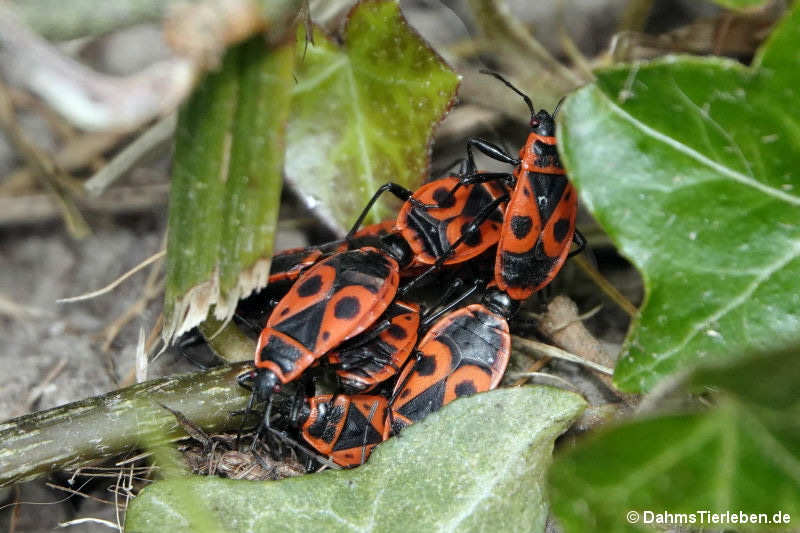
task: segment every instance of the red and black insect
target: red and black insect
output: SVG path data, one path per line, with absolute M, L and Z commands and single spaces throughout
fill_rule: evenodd
M 328 354 L 328 360 L 334 367 L 344 391 L 348 393 L 367 392 L 396 374 L 404 366 L 416 343 L 421 318 L 419 304 L 395 300 L 388 308 L 381 319 L 367 331 L 338 347 Z
M 438 205 L 435 209 L 417 207 L 407 201 L 401 208 L 394 229 L 404 236 L 415 254 L 415 262 L 425 265 L 451 265 L 466 262 L 479 255 L 497 243 L 500 237 L 503 217 L 503 205 L 508 199 L 508 190 L 497 182 L 482 183 L 456 189 L 460 179 L 456 176 L 449 176 L 427 183 L 414 192 L 413 197 L 422 203 Z
M 363 463 L 376 445 L 383 442 L 387 424 L 387 399 L 379 395 L 356 395 L 338 394 L 316 396 L 306 399 L 292 423 L 299 428 L 302 436 L 316 451 L 331 458 L 337 464 L 347 467 L 357 466 Z
M 488 289 L 484 294 L 480 303 L 468 305 L 447 313 L 434 324 L 421 340 L 415 351 L 414 363 L 406 367 L 399 377 L 390 401 L 391 423 L 385 436 L 396 433 L 406 426 L 421 419 L 455 399 L 495 388 L 502 378 L 510 355 L 511 340 L 507 321 L 518 309 L 519 303 L 503 291 Z
M 495 279 L 498 287 L 517 300 L 523 300 L 549 283 L 559 271 L 568 255 L 573 239 L 581 250 L 585 245 L 585 240 L 575 228 L 577 209 L 577 193 L 567 177 L 558 155 L 555 134 L 556 109 L 552 115 L 545 110 L 536 111 L 530 98 L 497 73 L 485 72 L 496 77 L 523 98 L 531 113 L 530 124 L 532 130 L 518 157 L 514 157 L 499 147 L 483 139 L 475 138 L 467 140 L 467 168 L 457 188 L 495 180 L 503 182 L 513 189 L 506 208 L 499 240 L 495 266 Z M 512 173 L 478 173 L 476 169 L 472 151 L 473 147 L 493 159 L 515 166 Z
M 255 293 L 240 301 L 233 319 L 243 330 L 254 338 L 259 336 L 274 308 L 289 291 L 299 276 L 316 263 L 336 253 L 365 246 L 380 246 L 380 237 L 390 234 L 394 225 L 394 220 L 389 220 L 361 228 L 350 240 L 339 240 L 319 245 L 284 250 L 274 255 L 271 261 L 270 272 L 267 286 L 259 292 Z
M 398 285 L 376 275 L 373 288 L 346 300 L 357 310 L 337 322 L 332 317 L 351 282 L 340 278 L 349 270 L 333 264 L 345 258 L 356 273 L 370 258 L 347 255 L 367 251 L 392 272 L 394 278 L 414 264 L 433 264 L 421 275 L 405 285 L 399 294 L 403 296 L 417 281 L 442 265 L 468 261 L 499 240 L 502 248 L 498 250 L 496 266 L 497 285 L 515 300 L 523 299 L 552 279 L 566 256 L 574 231 L 574 191 L 562 173 L 550 172 L 560 166 L 556 152 L 549 153 L 539 140 L 552 135 L 555 121 L 544 111 L 533 115 L 533 106 L 529 103 L 536 129 L 526 145 L 535 156 L 516 160 L 484 141 L 473 139 L 468 144 L 467 173 L 459 178 L 445 178 L 424 186 L 416 193 L 390 182 L 377 190 L 345 239 L 351 243 L 361 222 L 380 195 L 388 191 L 405 201 L 393 234 L 381 237 L 378 246 L 338 253 L 305 271 L 297 280 L 291 291 L 279 302 L 260 337 L 255 358 L 257 372 L 244 379 L 254 379 L 254 398 L 268 399 L 271 390 L 295 378 L 322 355 L 368 328 L 395 297 Z M 475 172 L 471 146 L 519 166 L 514 175 Z M 555 256 L 549 256 L 551 240 L 560 238 L 567 245 Z M 508 201 L 531 209 L 523 221 L 522 211 L 509 205 L 505 218 L 501 206 Z M 527 252 L 514 251 L 526 243 L 530 236 L 538 238 Z M 563 209 L 546 209 L 545 202 L 554 199 L 563 205 Z M 552 212 L 565 216 L 553 222 L 553 229 L 548 232 Z M 510 197 L 502 182 L 516 185 Z M 523 203 L 532 194 L 538 195 L 533 204 Z M 540 168 L 543 172 L 527 170 L 529 166 Z M 546 190 L 536 189 L 537 185 L 546 186 Z M 566 234 L 561 235 L 566 219 Z M 525 179 L 530 186 L 520 185 Z M 427 203 L 427 194 L 434 203 Z
M 399 282 L 399 264 L 408 264 L 411 251 L 391 248 L 387 242 L 387 251 L 369 247 L 338 253 L 316 264 L 301 275 L 286 295 L 276 306 L 258 340 L 254 362 L 257 370 L 243 375 L 243 380 L 253 380 L 254 399 L 269 399 L 273 390 L 294 379 L 319 358 L 348 339 L 357 335 L 369 327 L 386 309 L 394 298 Z
M 348 235 L 354 235 L 361 222 L 381 194 L 389 192 L 405 201 L 401 207 L 393 230 L 407 242 L 413 253 L 414 259 L 411 268 L 429 267 L 420 278 L 425 277 L 431 272 L 442 267 L 464 263 L 479 255 L 499 241 L 503 216 L 503 204 L 509 199 L 508 190 L 496 180 L 461 186 L 462 179 L 458 176 L 447 176 L 429 182 L 413 192 L 397 184 L 387 183 L 379 188 L 368 203 Z M 408 286 L 416 285 L 415 281 Z

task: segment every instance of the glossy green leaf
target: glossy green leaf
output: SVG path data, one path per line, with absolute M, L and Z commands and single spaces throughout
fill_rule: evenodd
M 687 385 L 696 391 L 721 390 L 716 407 L 701 413 L 663 416 L 629 423 L 598 435 L 558 458 L 551 469 L 550 482 L 554 511 L 567 532 L 600 531 L 611 532 L 650 530 L 645 526 L 646 512 L 689 513 L 693 522 L 682 523 L 695 528 L 721 528 L 724 524 L 708 522 L 709 517 L 696 511 L 762 513 L 771 520 L 779 512 L 788 514 L 793 520 L 788 526 L 796 528 L 800 510 L 800 397 L 797 393 L 797 384 L 800 380 L 800 352 L 792 350 L 737 361 L 732 364 L 700 369 L 688 378 Z M 727 525 L 740 529 L 758 530 L 787 525 L 766 523 L 743 525 L 727 521 Z M 631 524 L 626 513 L 638 512 L 638 520 Z
M 167 338 L 175 331 L 185 331 L 203 320 L 213 303 L 218 318 L 227 319 L 240 295 L 266 284 L 281 190 L 285 125 L 289 110 L 289 91 L 293 82 L 294 44 L 271 50 L 260 36 L 227 52 L 218 72 L 207 76 L 180 112 L 170 199 L 165 308 Z
M 378 447 L 365 465 L 353 470 L 333 471 L 275 482 L 245 482 L 208 478 L 163 481 L 144 489 L 128 508 L 125 531 L 192 531 L 200 525 L 224 524 L 227 531 L 466 531 L 488 530 L 505 531 L 543 531 L 548 507 L 544 492 L 544 475 L 550 461 L 554 441 L 583 410 L 585 403 L 580 396 L 562 390 L 542 386 L 503 389 L 456 401 Z M 186 510 L 181 503 L 187 499 L 200 503 L 212 516 L 199 517 Z
M 668 57 L 663 60 L 599 72 L 597 82 L 580 90 L 566 101 L 559 133 L 564 160 L 586 204 L 621 249 L 643 272 L 647 296 L 626 340 L 614 380 L 623 391 L 647 390 L 664 376 L 694 362 L 735 357 L 753 347 L 781 346 L 800 331 L 800 219 L 800 70 L 800 9 L 797 5 L 776 30 L 750 68 L 721 58 Z
M 349 17 L 342 46 L 316 29 L 313 44 L 306 45 L 303 28 L 299 29 L 297 83 L 292 90 L 292 109 L 287 136 L 286 177 L 307 204 L 333 228 L 349 228 L 377 188 L 389 180 L 414 189 L 426 177 L 433 128 L 452 104 L 459 78 L 408 25 L 394 1 L 369 1 L 358 5 Z M 394 215 L 383 201 L 375 208 L 373 220 Z

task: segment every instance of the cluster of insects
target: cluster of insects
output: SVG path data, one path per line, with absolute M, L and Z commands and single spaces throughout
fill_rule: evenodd
M 344 240 L 324 245 L 282 252 L 274 257 L 269 282 L 274 299 L 263 313 L 267 322 L 259 334 L 253 370 L 240 376 L 239 383 L 252 391 L 246 413 L 261 405 L 257 435 L 265 433 L 273 422 L 272 396 L 289 382 L 298 382 L 295 401 L 285 418 L 315 452 L 344 467 L 361 464 L 376 445 L 456 398 L 490 390 L 499 384 L 509 359 L 511 343 L 508 322 L 523 301 L 552 281 L 564 263 L 574 242 L 578 253 L 586 243 L 575 229 L 577 196 L 560 163 L 555 140 L 555 113 L 535 109 L 530 99 L 498 74 L 491 73 L 522 97 L 530 110 L 530 134 L 517 157 L 480 138 L 468 139 L 466 157 L 456 172 L 411 191 L 389 182 L 376 192 Z M 377 198 L 387 191 L 404 201 L 396 219 L 358 229 Z M 411 297 L 412 289 L 435 276 L 447 276 L 447 287 L 434 305 L 425 308 Z M 315 395 L 309 369 L 322 363 L 334 369 L 339 381 L 337 394 Z M 481 172 L 475 166 L 473 150 L 513 167 L 510 172 Z

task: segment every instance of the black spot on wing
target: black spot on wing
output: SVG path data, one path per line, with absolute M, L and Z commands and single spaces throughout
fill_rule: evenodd
M 566 237 L 570 227 L 570 223 L 568 219 L 564 218 L 561 218 L 554 224 L 553 229 L 553 236 L 558 243 L 563 242 Z
M 361 308 L 361 306 L 358 299 L 351 296 L 341 298 L 335 305 L 334 310 L 334 316 L 338 319 L 351 319 L 358 315 Z
M 427 376 L 431 375 L 435 372 L 437 364 L 435 356 L 427 355 L 423 355 L 417 362 L 414 368 L 414 370 L 418 375 L 423 376 Z
M 453 206 L 455 202 L 455 199 L 454 195 L 450 194 L 450 189 L 443 187 L 437 187 L 432 194 L 435 203 L 441 208 L 449 208 Z
M 461 397 L 470 396 L 476 393 L 477 389 L 474 383 L 470 380 L 464 380 L 457 384 L 454 390 L 457 397 Z
M 322 278 L 318 273 L 306 279 L 298 286 L 297 293 L 299 296 L 304 298 L 315 295 L 321 290 L 322 286 Z
M 468 231 L 468 227 L 472 222 L 471 220 L 462 224 L 460 229 L 460 233 L 464 238 L 463 243 L 471 247 L 475 247 L 481 244 L 482 238 L 481 232 L 479 227 L 472 231 Z
M 530 216 L 524 216 L 514 215 L 510 221 L 510 228 L 514 236 L 518 239 L 524 239 L 530 232 L 534 223 Z
M 397 340 L 402 340 L 408 337 L 406 330 L 396 324 L 391 324 L 387 330 L 388 335 Z

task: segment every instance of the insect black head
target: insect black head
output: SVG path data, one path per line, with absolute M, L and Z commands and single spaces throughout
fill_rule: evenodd
M 401 268 L 409 265 L 413 259 L 414 255 L 406 240 L 398 234 L 390 234 L 380 237 L 381 244 L 380 248 L 397 261 Z
M 515 314 L 518 310 L 520 305 L 520 301 L 514 300 L 505 292 L 495 289 L 490 289 L 483 295 L 482 302 L 489 310 L 505 318 L 509 318 Z
M 254 390 L 258 400 L 262 401 L 268 399 L 273 392 L 278 392 L 281 387 L 277 376 L 269 370 L 259 369 L 256 373 L 253 384 Z
M 546 111 L 542 109 L 531 118 L 530 125 L 533 131 L 538 134 L 544 136 L 555 136 L 555 121 L 554 116 L 551 115 Z

